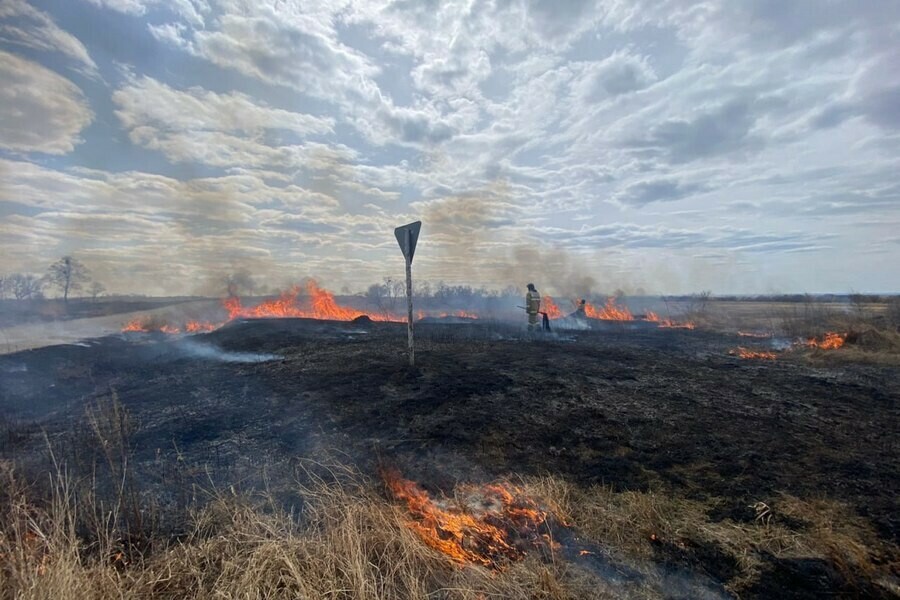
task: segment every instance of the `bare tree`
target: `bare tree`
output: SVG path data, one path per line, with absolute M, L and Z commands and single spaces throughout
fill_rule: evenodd
M 229 297 L 254 294 L 258 289 L 258 285 L 253 276 L 247 270 L 240 270 L 225 276 L 224 281 L 226 292 Z
M 105 286 L 101 283 L 95 280 L 91 284 L 88 290 L 91 296 L 93 302 L 96 302 L 97 297 L 105 292 L 106 290 Z
M 78 260 L 70 256 L 64 256 L 49 267 L 47 276 L 49 283 L 62 291 L 65 303 L 67 304 L 69 292 L 81 289 L 83 283 L 86 283 L 89 279 L 89 273 L 87 268 Z
M 0 275 L 0 299 L 6 298 L 9 282 L 9 277 L 4 275 Z
M 44 283 L 42 279 L 30 274 L 20 274 L 16 273 L 6 278 L 6 286 L 16 300 L 20 300 L 37 299 L 42 297 L 42 288 Z

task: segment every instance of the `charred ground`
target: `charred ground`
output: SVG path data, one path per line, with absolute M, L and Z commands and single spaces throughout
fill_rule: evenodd
M 416 369 L 404 365 L 405 326 L 386 323 L 338 323 L 293 319 L 236 321 L 213 333 L 178 339 L 143 334 L 103 338 L 81 345 L 59 346 L 0 356 L 3 425 L 2 454 L 38 472 L 47 466 L 46 436 L 59 455 L 72 455 L 85 471 L 96 461 L 89 450 L 79 449 L 79 422 L 88 407 L 114 394 L 132 420 L 132 466 L 150 494 L 175 507 L 192 484 L 267 486 L 291 476 L 293 461 L 336 449 L 365 472 L 375 473 L 379 463 L 389 462 L 431 490 L 451 490 L 455 482 L 551 474 L 584 488 L 601 483 L 616 491 L 658 492 L 704 505 L 710 522 L 756 523 L 756 502 L 772 505 L 782 495 L 839 502 L 870 523 L 887 552 L 877 551 L 875 562 L 892 562 L 900 536 L 900 464 L 896 440 L 900 425 L 900 378 L 896 367 L 849 365 L 829 368 L 810 366 L 800 356 L 772 361 L 743 361 L 726 353 L 741 341 L 730 335 L 700 331 L 664 330 L 635 323 L 531 337 L 517 329 L 497 324 L 420 324 Z M 748 596 L 817 597 L 824 593 L 885 595 L 888 591 L 826 559 L 795 560 L 764 555 L 765 572 L 743 592 Z M 654 560 L 699 572 L 724 585 L 738 570 L 733 557 L 715 544 L 695 543 L 685 539 L 659 539 L 653 546 Z

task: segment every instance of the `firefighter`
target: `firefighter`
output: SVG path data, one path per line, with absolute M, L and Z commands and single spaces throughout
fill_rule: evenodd
M 541 298 L 533 283 L 526 284 L 528 290 L 525 299 L 525 307 L 528 318 L 528 330 L 531 331 L 540 328 L 539 324 L 538 315 L 540 311 L 541 303 Z
M 577 304 L 576 310 L 570 315 L 572 318 L 579 319 L 586 319 L 586 303 L 585 299 L 580 299 Z

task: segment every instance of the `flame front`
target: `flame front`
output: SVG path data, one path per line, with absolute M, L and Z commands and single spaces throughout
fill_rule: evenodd
M 656 313 L 652 311 L 648 311 L 644 316 L 645 321 L 657 323 L 657 325 L 661 328 L 687 329 L 692 330 L 696 327 L 694 323 L 690 321 L 682 322 L 677 322 L 669 318 L 662 318 Z
M 399 317 L 383 315 L 370 315 L 366 312 L 339 305 L 331 292 L 319 287 L 315 281 L 309 279 L 305 286 L 306 296 L 301 296 L 302 287 L 296 286 L 284 292 L 277 298 L 265 301 L 255 307 L 244 307 L 239 297 L 231 297 L 223 300 L 223 307 L 227 310 L 230 320 L 238 318 L 283 318 L 287 317 L 347 321 L 366 315 L 377 321 L 402 321 Z
M 122 327 L 121 331 L 126 332 L 146 332 L 150 331 L 147 327 L 145 323 L 142 319 L 134 319 L 127 323 Z
M 807 340 L 806 345 L 813 348 L 829 350 L 841 348 L 844 344 L 849 334 L 845 333 L 827 332 L 819 339 L 814 337 Z
M 421 320 L 428 317 L 435 318 L 443 318 L 454 317 L 456 318 L 478 320 L 479 316 L 475 313 L 463 310 L 459 310 L 452 312 L 431 313 L 424 310 L 418 310 L 416 313 L 416 320 Z
M 278 298 L 267 300 L 253 307 L 245 307 L 239 297 L 234 296 L 222 299 L 222 306 L 228 314 L 225 322 L 240 318 L 248 319 L 263 318 L 283 318 L 288 317 L 346 321 L 365 315 L 376 321 L 400 321 L 405 320 L 391 315 L 373 315 L 338 304 L 331 292 L 319 287 L 315 281 L 309 279 L 304 287 L 295 286 L 280 294 Z M 156 323 L 152 318 L 139 318 L 126 323 L 120 331 L 127 332 L 160 332 L 169 334 L 210 332 L 220 327 L 225 323 L 190 320 L 181 327 L 167 323 Z M 455 316 L 477 319 L 477 315 L 458 311 Z
M 777 357 L 777 353 L 770 351 L 758 351 L 752 350 L 742 347 L 738 347 L 738 348 L 729 352 L 729 354 L 735 355 L 742 359 L 752 359 L 775 360 Z
M 552 297 L 545 295 L 541 298 L 542 311 L 546 313 L 549 319 L 558 319 L 562 317 L 562 312 Z
M 458 564 L 474 564 L 501 569 L 504 562 L 523 558 L 527 550 L 545 546 L 549 543 L 540 530 L 546 525 L 548 515 L 518 488 L 503 484 L 458 487 L 454 495 L 455 501 L 433 499 L 413 481 L 403 479 L 396 470 L 381 473 L 390 494 L 396 499 L 405 503 L 411 518 L 405 523 L 427 545 L 442 553 Z
M 606 320 L 623 321 L 633 321 L 634 317 L 628 308 L 617 305 L 614 297 L 609 297 L 604 307 L 598 308 L 589 303 L 585 303 L 585 313 L 589 318 Z

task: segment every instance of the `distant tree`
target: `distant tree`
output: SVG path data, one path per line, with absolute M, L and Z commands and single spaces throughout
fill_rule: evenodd
M 16 300 L 20 300 L 37 299 L 43 297 L 42 290 L 44 282 L 42 279 L 30 274 L 14 274 L 5 278 L 6 287 Z
M 88 291 L 90 294 L 93 302 L 96 302 L 97 297 L 105 292 L 106 290 L 105 286 L 101 283 L 95 280 L 91 284 L 88 289 Z
M 6 298 L 7 293 L 8 281 L 8 276 L 0 275 L 0 299 Z
M 226 276 L 224 280 L 227 295 L 230 297 L 245 295 L 252 295 L 257 291 L 259 286 L 251 274 L 245 270 L 240 270 Z
M 78 260 L 70 256 L 65 256 L 51 265 L 48 270 L 47 278 L 50 284 L 56 287 L 63 292 L 64 301 L 67 304 L 69 292 L 81 289 L 83 283 L 86 283 L 89 279 L 89 273 L 87 268 Z
M 432 285 L 429 281 L 425 280 L 420 282 L 415 282 L 415 295 L 420 298 L 430 298 L 433 294 L 433 290 Z

